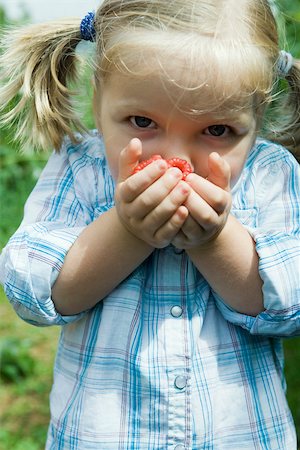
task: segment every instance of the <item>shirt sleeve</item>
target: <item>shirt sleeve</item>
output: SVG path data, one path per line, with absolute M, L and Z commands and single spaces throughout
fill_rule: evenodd
M 101 207 L 97 201 L 97 193 L 101 171 L 103 164 L 103 158 L 93 158 L 81 147 L 76 151 L 71 147 L 64 146 L 59 154 L 52 154 L 36 186 L 26 202 L 23 221 L 2 252 L 0 259 L 0 277 L 6 294 L 18 315 L 24 320 L 35 325 L 43 326 L 50 325 L 62 325 L 79 319 L 83 313 L 72 316 L 61 316 L 56 310 L 51 297 L 51 290 L 63 264 L 65 256 L 74 242 L 87 225 L 94 219 L 95 209 Z
M 248 185 L 249 192 L 251 190 L 250 185 L 256 185 L 254 193 L 253 211 L 256 211 L 255 223 L 246 226 L 254 241 L 259 258 L 259 273 L 263 283 L 264 311 L 255 317 L 245 315 L 237 312 L 224 303 L 218 295 L 214 294 L 219 308 L 227 320 L 248 330 L 251 334 L 255 334 L 280 337 L 289 336 L 295 336 L 300 334 L 300 234 L 299 226 L 300 222 L 300 167 L 294 158 L 284 153 L 283 157 L 262 155 L 254 172 L 255 176 Z

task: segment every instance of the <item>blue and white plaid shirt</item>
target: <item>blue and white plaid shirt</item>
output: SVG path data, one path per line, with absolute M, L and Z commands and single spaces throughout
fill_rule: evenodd
M 300 169 L 294 158 L 282 147 L 259 139 L 251 151 L 240 179 L 234 188 L 232 213 L 249 231 L 255 240 L 260 260 L 259 269 L 263 284 L 265 311 L 255 317 L 243 315 L 226 306 L 196 269 L 185 253 L 170 246 L 156 251 L 123 282 L 91 310 L 76 316 L 63 317 L 58 314 L 51 299 L 51 289 L 70 247 L 85 227 L 114 204 L 114 184 L 109 171 L 101 138 L 95 133 L 76 146 L 66 142 L 60 154 L 53 154 L 26 204 L 24 220 L 2 253 L 0 260 L 0 274 L 7 295 L 19 316 L 35 325 L 61 325 L 62 329 L 54 374 L 54 383 L 51 395 L 51 418 L 46 449 L 51 450 L 242 450 L 296 450 L 296 440 L 293 422 L 286 400 L 282 350 L 280 337 L 296 335 L 300 329 L 300 288 L 299 284 L 300 260 L 299 232 L 300 214 Z

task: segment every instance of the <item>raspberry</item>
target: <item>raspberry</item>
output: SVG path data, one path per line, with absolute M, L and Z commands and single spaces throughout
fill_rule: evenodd
M 169 167 L 175 167 L 179 168 L 182 172 L 182 179 L 185 180 L 186 176 L 193 172 L 192 168 L 188 162 L 186 160 L 175 157 L 167 160 Z
M 182 179 L 185 180 L 185 179 L 188 174 L 193 172 L 193 170 L 189 163 L 186 160 L 175 157 L 170 159 L 166 160 L 168 164 L 168 167 L 175 167 L 179 168 L 182 172 Z M 153 155 L 152 157 L 146 160 L 142 161 L 137 165 L 133 171 L 133 175 L 134 174 L 142 170 L 148 165 L 152 163 L 154 161 L 160 159 L 164 159 L 159 155 Z
M 159 155 L 151 155 L 153 156 L 149 159 L 143 161 L 138 164 L 133 171 L 133 175 L 134 174 L 140 171 L 146 167 L 146 166 L 150 164 L 154 161 L 160 159 L 164 159 Z

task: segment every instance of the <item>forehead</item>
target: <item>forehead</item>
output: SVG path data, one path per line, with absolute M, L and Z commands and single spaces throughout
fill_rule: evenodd
M 103 88 L 110 91 L 110 95 L 122 106 L 128 105 L 137 107 L 142 105 L 153 106 L 158 105 L 162 108 L 177 109 L 189 115 L 213 114 L 221 117 L 253 109 L 253 97 L 247 91 L 243 91 L 239 81 L 229 82 L 209 69 L 202 66 L 190 68 L 186 65 L 184 60 L 176 59 L 164 55 L 163 61 L 155 55 L 150 55 L 142 61 L 131 61 L 130 70 L 128 64 L 125 70 L 113 70 L 104 81 Z
M 181 107 L 188 106 L 189 112 L 206 112 L 227 111 L 248 108 L 256 98 L 264 99 L 270 87 L 270 71 L 266 70 L 264 59 L 258 50 L 248 45 L 238 45 L 229 38 L 219 39 L 208 36 L 202 36 L 191 34 L 154 32 L 150 34 L 144 31 L 135 32 L 114 43 L 99 65 L 101 73 L 99 77 L 107 81 L 115 73 L 132 79 L 137 86 L 143 85 L 150 87 L 154 82 L 158 88 L 164 87 L 166 93 L 173 102 Z

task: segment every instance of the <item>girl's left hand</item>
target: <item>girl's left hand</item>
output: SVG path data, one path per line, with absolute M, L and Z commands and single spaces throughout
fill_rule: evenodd
M 209 155 L 208 168 L 209 166 L 209 174 L 206 179 L 194 173 L 188 175 L 186 181 L 192 189 L 184 205 L 189 210 L 189 215 L 179 232 L 171 242 L 176 248 L 190 249 L 203 246 L 217 237 L 224 227 L 227 221 L 231 206 L 230 181 L 230 166 L 224 159 L 214 152 Z

